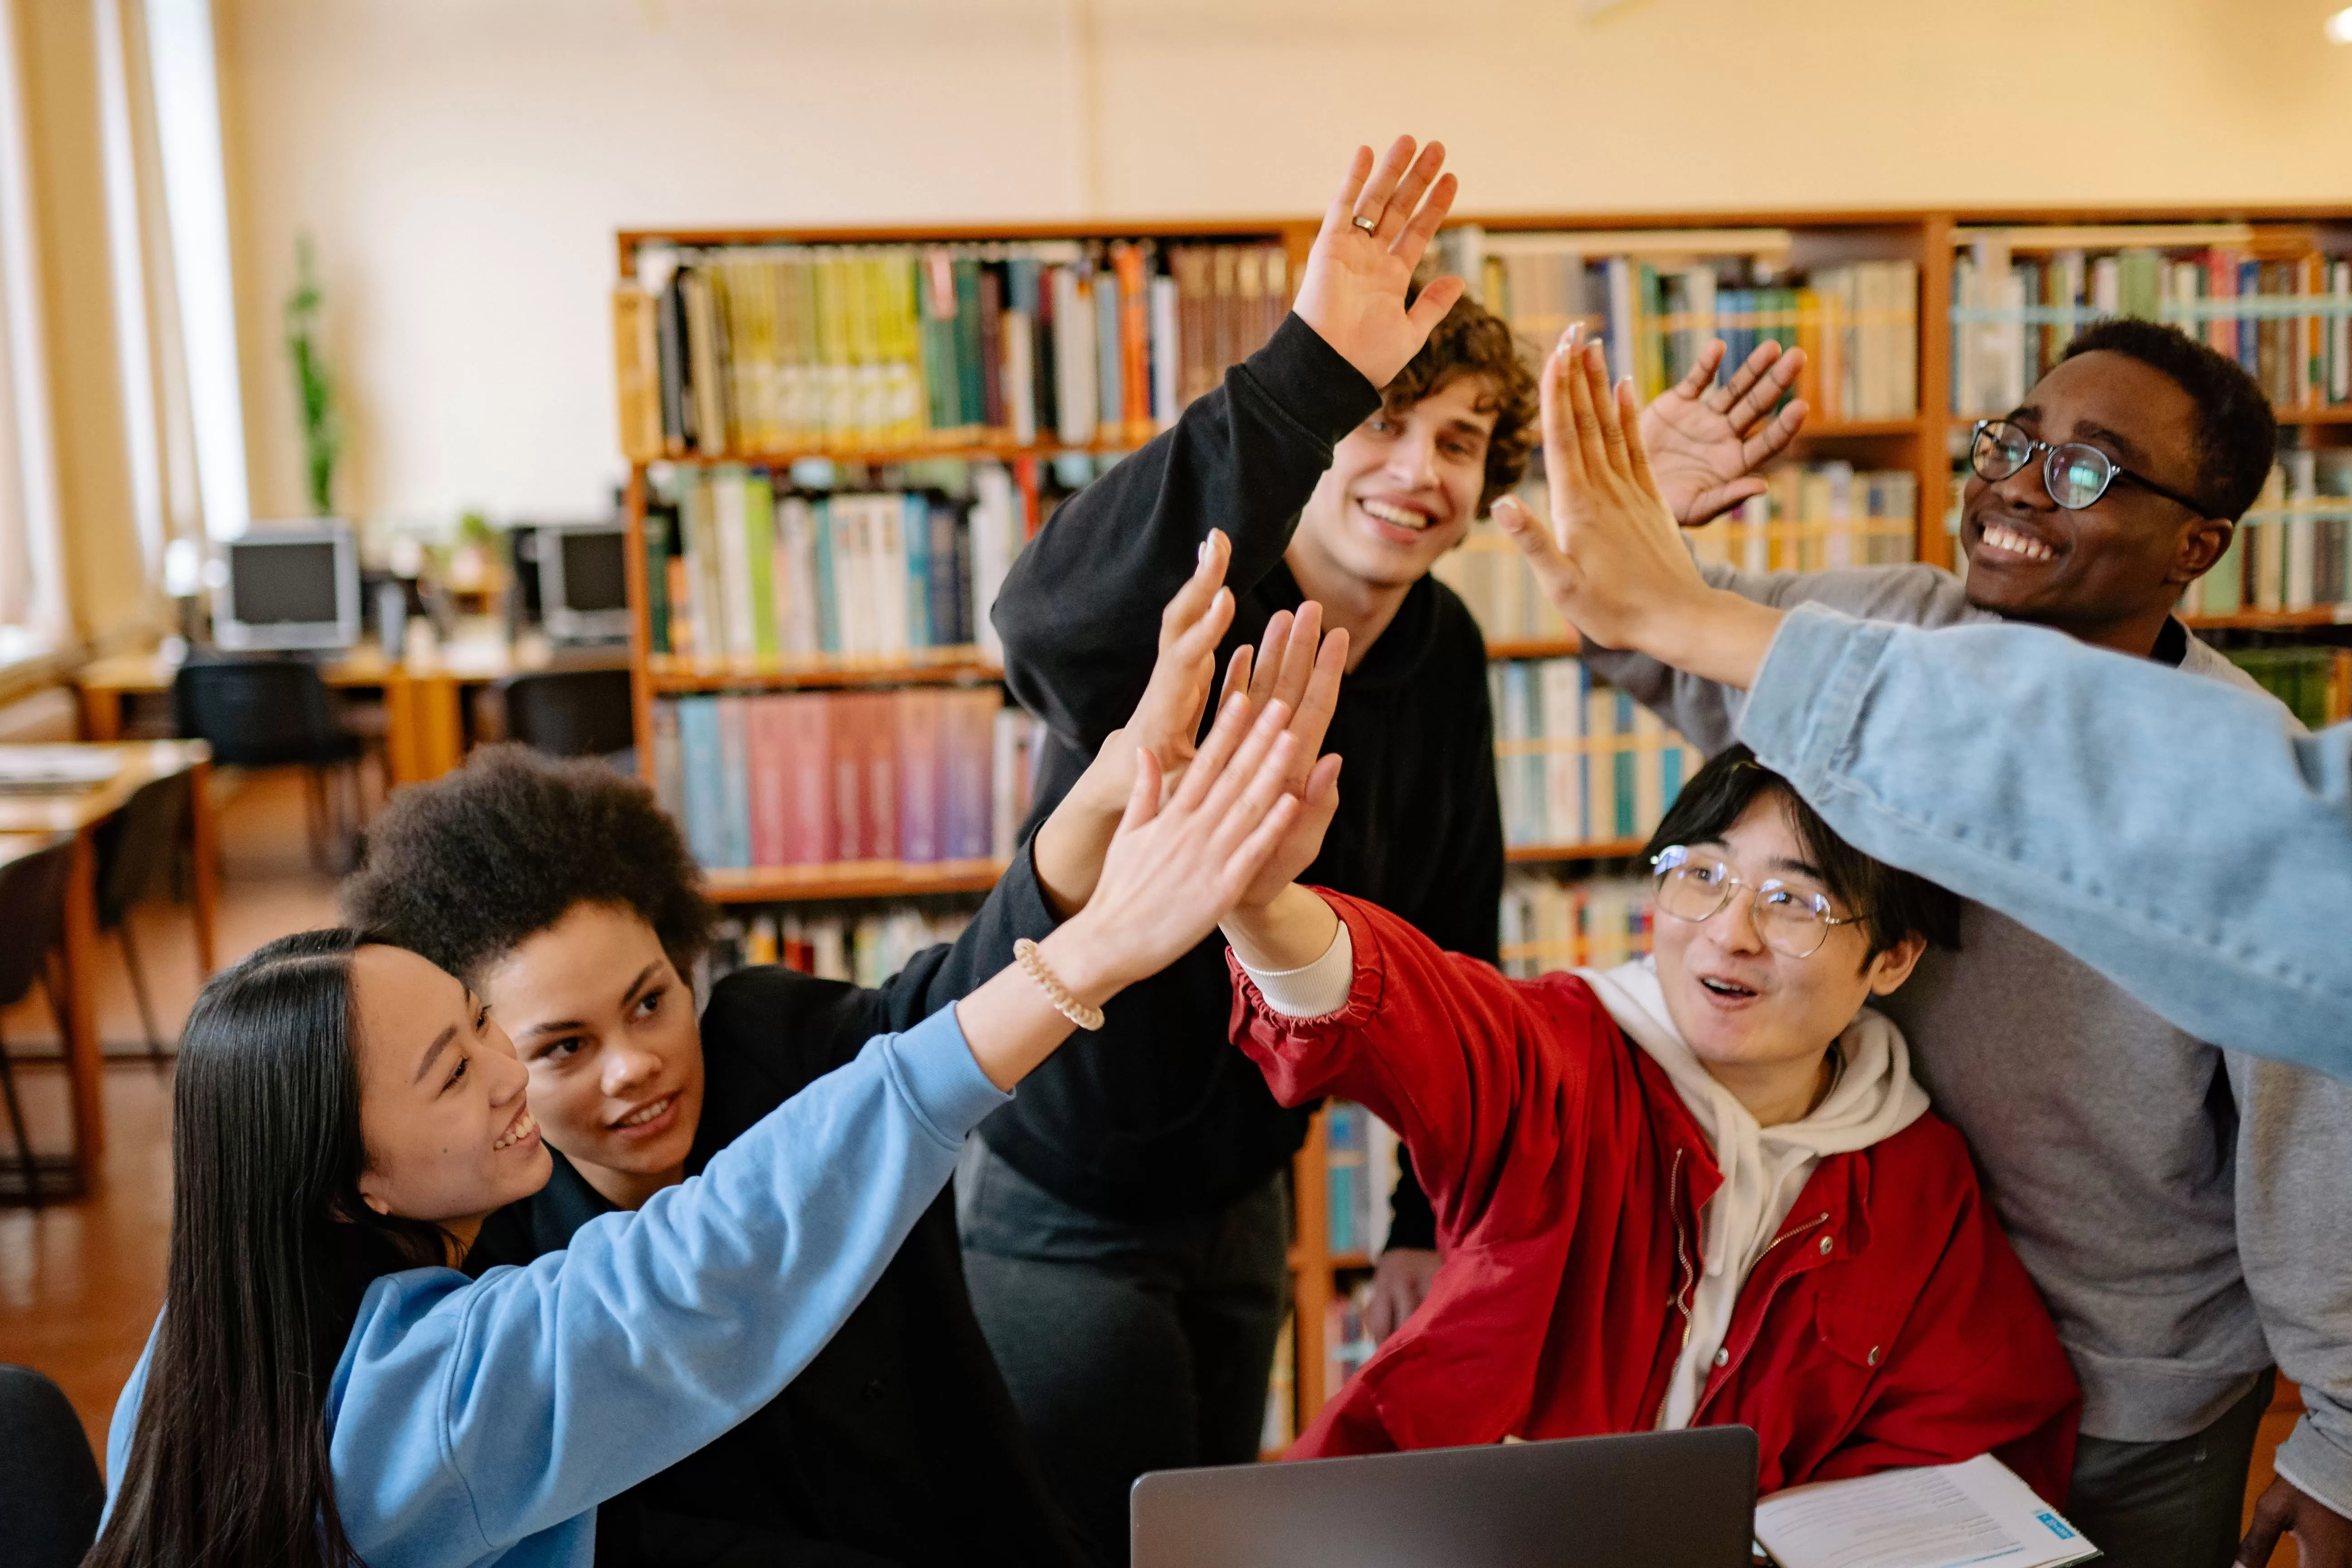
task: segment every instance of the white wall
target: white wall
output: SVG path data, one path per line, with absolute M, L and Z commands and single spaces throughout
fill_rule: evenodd
M 1317 212 L 1349 145 L 1406 130 L 1447 140 L 1470 211 L 2013 203 L 2352 200 L 2352 51 L 2320 40 L 2329 0 L 1633 0 L 1587 19 L 1577 0 L 218 0 L 256 515 L 298 510 L 302 495 L 294 405 L 279 322 L 298 229 L 315 235 L 329 302 L 328 342 L 352 433 L 340 499 L 348 511 L 430 519 L 477 506 L 502 515 L 591 511 L 617 477 L 605 299 L 618 226 Z

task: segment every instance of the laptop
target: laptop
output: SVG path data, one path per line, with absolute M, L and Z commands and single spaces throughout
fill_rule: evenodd
M 1152 1473 L 1139 1479 L 1131 1494 L 1132 1568 L 1736 1568 L 1749 1565 L 1758 1455 L 1756 1435 L 1745 1426 L 1721 1427 Z

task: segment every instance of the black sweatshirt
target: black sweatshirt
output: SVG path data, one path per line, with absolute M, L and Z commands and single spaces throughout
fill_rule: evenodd
M 1176 425 L 1069 499 L 1017 559 L 993 609 L 1014 697 L 1050 726 L 1033 822 L 1049 813 L 1140 698 L 1156 658 L 1160 611 L 1197 566 L 1197 548 L 1213 527 L 1229 533 L 1237 613 L 1219 657 L 1260 638 L 1271 616 L 1303 600 L 1282 555 L 1339 440 L 1381 406 L 1377 390 L 1294 314 L 1265 346 L 1187 409 Z M 1234 1002 L 1223 937 L 1214 934 L 1168 969 L 1109 1002 L 1106 1029 L 1065 1045 L 981 1131 L 992 1150 L 1066 1202 L 1099 1215 L 1139 1220 L 1213 1211 L 1260 1184 L 1302 1145 L 1310 1110 L 1278 1107 L 1259 1071 L 1227 1042 Z M 1496 961 L 1503 851 L 1483 637 L 1465 605 L 1439 581 L 1423 578 L 1343 686 L 1326 745 L 1345 757 L 1338 815 L 1307 880 L 1375 901 L 1416 925 L 1442 947 Z M 1433 1219 L 1410 1176 L 1401 1186 L 1391 1245 L 1433 1246 Z
M 790 1568 L 932 1568 L 951 1563 L 1084 1568 L 1087 1559 L 1047 1488 L 967 1296 L 951 1194 L 932 1204 L 868 1295 L 819 1354 L 772 1402 L 716 1441 L 604 1506 L 597 1531 L 599 1568 L 673 1568 L 734 1559 L 730 1551 Z M 1024 849 L 957 943 L 929 948 L 877 991 L 766 966 L 740 971 L 717 984 L 700 1023 L 705 1065 L 704 1109 L 686 1169 L 698 1173 L 713 1154 L 814 1079 L 850 1061 L 875 1034 L 901 1031 L 970 992 L 1008 963 L 1016 938 L 1043 938 L 1055 926 Z M 491 1215 L 467 1263 L 473 1272 L 562 1249 L 583 1223 L 614 1208 L 558 1152 L 551 1180 L 536 1196 Z

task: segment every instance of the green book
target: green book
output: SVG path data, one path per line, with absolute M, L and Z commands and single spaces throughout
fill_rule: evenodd
M 773 490 L 769 472 L 755 468 L 743 476 L 745 550 L 756 654 L 761 658 L 772 658 L 781 656 L 775 605 Z
M 671 653 L 667 565 L 670 558 L 673 526 L 670 507 L 665 503 L 656 503 L 646 508 L 643 522 L 648 623 L 648 647 L 653 653 Z
M 959 426 L 976 426 L 982 423 L 986 404 L 984 379 L 987 370 L 982 354 L 980 286 L 981 263 L 974 258 L 959 258 L 954 263 L 957 310 L 955 324 L 960 392 Z

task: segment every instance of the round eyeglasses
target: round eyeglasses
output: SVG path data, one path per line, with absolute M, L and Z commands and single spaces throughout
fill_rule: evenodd
M 2099 448 L 2082 443 L 2050 444 L 2039 440 L 2008 420 L 1980 420 L 1974 426 L 1969 452 L 1970 465 L 1976 474 L 1990 483 L 2005 479 L 2023 469 L 2038 452 L 2047 454 L 2042 469 L 2046 489 L 2053 502 L 2068 510 L 2083 510 L 2098 501 L 2118 477 L 2203 516 L 2210 510 L 2203 504 L 2158 485 L 2116 462 Z
M 1674 918 L 1692 923 L 1702 923 L 1725 909 L 1745 883 L 1718 855 L 1684 846 L 1670 846 L 1654 857 L 1655 909 Z M 1773 950 L 1791 958 L 1805 959 L 1820 951 L 1834 927 L 1857 922 L 1860 917 L 1835 917 L 1826 896 L 1790 887 L 1774 878 L 1753 887 L 1748 915 L 1759 938 Z

